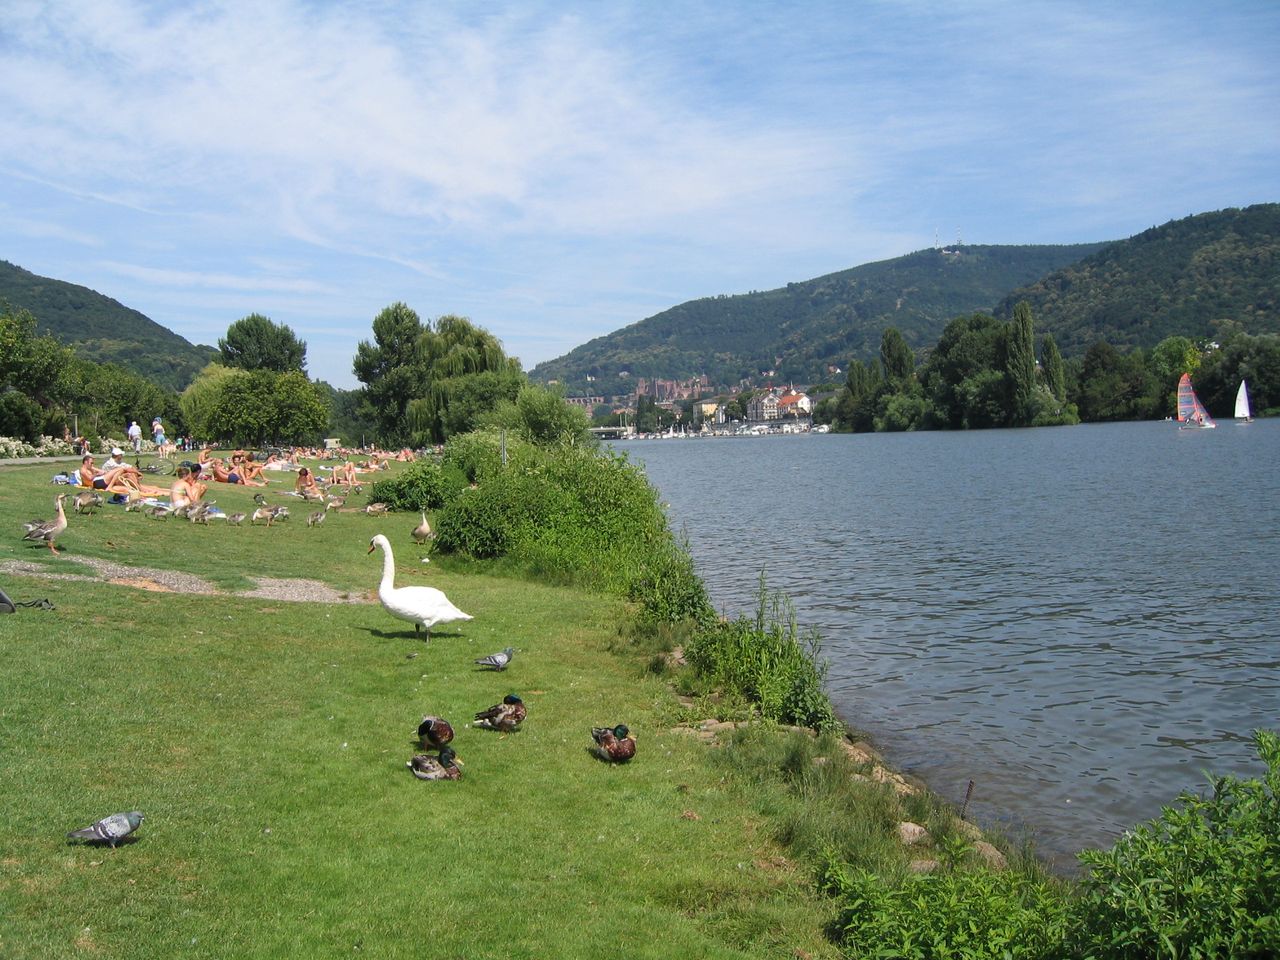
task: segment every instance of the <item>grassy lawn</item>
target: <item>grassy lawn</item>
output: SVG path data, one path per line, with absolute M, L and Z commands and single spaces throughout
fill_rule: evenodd
M 821 928 L 834 912 L 775 848 L 741 788 L 706 759 L 706 746 L 665 729 L 671 694 L 636 663 L 609 651 L 623 613 L 616 601 L 576 591 L 478 574 L 437 561 L 424 565 L 408 534 L 418 517 L 337 513 L 316 529 L 305 527 L 307 506 L 268 487 L 267 498 L 293 507 L 293 519 L 269 529 L 155 520 L 109 505 L 93 518 L 72 517 L 58 556 L 21 541 L 21 520 L 52 515 L 51 467 L 0 467 L 0 561 L 33 560 L 50 573 L 89 573 L 79 557 L 199 573 L 226 589 L 246 589 L 254 576 L 314 578 L 356 598 L 371 598 L 381 572 L 380 554 L 366 555 L 371 535 L 385 532 L 397 551 L 397 582 L 437 585 L 476 620 L 441 628 L 427 645 L 375 603 L 309 603 L 150 591 L 99 580 L 61 580 L 0 570 L 0 585 L 16 601 L 48 596 L 58 609 L 1 616 L 0 744 L 6 769 L 0 783 L 0 957 L 715 957 L 833 955 Z M 452 720 L 465 775 L 460 783 L 421 783 L 408 773 L 417 722 L 428 711 Z M 135 841 L 114 850 L 67 842 L 65 832 L 130 808 L 147 815 Z M 640 737 L 637 760 L 616 769 L 591 757 L 589 727 L 625 721 Z M 530 710 L 523 730 L 506 737 L 464 726 L 470 716 L 510 692 L 521 693 Z M 251 490 L 215 485 L 210 493 L 226 511 L 251 509 Z M 512 646 L 517 658 L 505 674 L 482 671 L 471 659 Z

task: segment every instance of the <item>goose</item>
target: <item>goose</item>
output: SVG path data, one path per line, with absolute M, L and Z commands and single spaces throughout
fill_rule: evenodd
M 369 503 L 365 508 L 366 514 L 373 515 L 384 515 L 389 509 L 387 504 L 382 502 Z
M 67 519 L 63 506 L 67 494 L 59 494 L 55 499 L 55 505 L 57 513 L 56 519 L 38 524 L 29 528 L 22 539 L 34 541 L 44 541 L 54 555 L 58 555 L 54 541 L 67 529 Z
M 230 525 L 240 525 L 246 518 L 246 514 L 243 512 L 236 512 L 227 516 L 227 520 Z
M 145 514 L 153 519 L 166 520 L 173 511 L 162 505 L 155 505 L 149 507 L 145 510 Z
M 275 517 L 274 509 L 266 506 L 261 506 L 253 512 L 250 521 L 251 525 L 255 525 L 260 520 L 265 520 L 269 528 Z
M 104 504 L 104 499 L 101 495 L 94 491 L 84 491 L 76 496 L 74 502 L 74 509 L 77 514 L 91 514 Z
M 324 522 L 327 515 L 326 511 L 316 511 L 309 514 L 307 522 L 308 527 L 317 526 Z
M 394 617 L 415 623 L 415 635 L 419 629 L 426 630 L 428 639 L 431 627 L 442 623 L 473 620 L 472 616 L 465 613 L 451 603 L 443 592 L 433 587 L 420 586 L 394 587 L 394 557 L 390 543 L 384 535 L 378 534 L 370 540 L 369 554 L 380 547 L 383 552 L 383 573 L 378 592 L 379 598 L 385 609 Z
M 411 534 L 416 543 L 420 544 L 429 539 L 433 539 L 434 535 L 425 515 L 425 511 L 421 511 L 422 520 L 421 524 L 415 527 Z

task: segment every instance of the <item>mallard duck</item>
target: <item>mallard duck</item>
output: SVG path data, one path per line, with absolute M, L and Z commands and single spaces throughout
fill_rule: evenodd
M 513 658 L 514 654 L 513 648 L 508 647 L 501 652 L 488 655 L 474 660 L 473 662 L 478 665 L 491 667 L 494 671 L 503 671 L 509 664 Z
M 612 728 L 592 728 L 591 733 L 596 744 L 595 753 L 603 759 L 614 762 L 624 762 L 630 760 L 636 754 L 636 741 L 625 725 L 620 724 Z
M 474 619 L 450 602 L 443 592 L 435 588 L 424 586 L 408 586 L 398 588 L 394 586 L 394 558 L 390 544 L 386 537 L 380 534 L 370 540 L 369 554 L 380 547 L 383 552 L 383 573 L 377 594 L 385 609 L 395 617 L 414 623 L 416 634 L 421 628 L 429 634 L 430 628 L 437 624 Z
M 77 495 L 74 500 L 73 508 L 77 514 L 91 514 L 104 504 L 105 500 L 97 491 L 87 490 Z
M 63 505 L 67 495 L 59 494 L 55 499 L 55 504 L 57 515 L 54 520 L 39 523 L 29 527 L 24 535 L 23 539 L 35 542 L 44 541 L 54 555 L 58 555 L 55 544 L 56 539 L 66 530 L 68 524 Z
M 326 511 L 320 510 L 322 511 L 315 511 L 309 514 L 307 522 L 308 527 L 317 526 L 323 523 L 327 515 Z
M 417 731 L 421 747 L 425 749 L 439 749 L 453 740 L 454 734 L 452 726 L 443 718 L 432 716 L 424 716 Z
M 527 710 L 520 697 L 514 694 L 508 694 L 502 702 L 476 714 L 474 719 L 477 727 L 498 730 L 505 732 L 513 732 L 527 716 Z
M 421 512 L 422 522 L 414 528 L 411 534 L 416 543 L 420 544 L 434 537 L 433 533 L 425 515 L 425 511 Z
M 446 746 L 440 750 L 438 758 L 426 754 L 414 755 L 407 765 L 416 777 L 423 780 L 458 780 L 461 776 L 461 770 L 456 759 L 456 755 L 452 749 Z

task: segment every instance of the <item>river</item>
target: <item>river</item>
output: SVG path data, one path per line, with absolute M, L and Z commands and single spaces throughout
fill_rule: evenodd
M 823 635 L 830 696 L 845 721 L 868 733 L 892 764 L 923 779 L 938 794 L 958 802 L 973 779 L 972 816 L 1032 839 L 1042 856 L 1064 866 L 1080 848 L 1109 846 L 1125 828 L 1155 816 L 1182 791 L 1203 789 L 1206 773 L 1261 774 L 1250 736 L 1253 728 L 1280 726 L 1280 419 L 1243 426 L 1225 420 L 1213 431 L 1178 430 L 1176 423 L 1132 423 L 1001 431 L 628 441 L 613 445 L 644 465 L 677 531 L 683 531 L 717 608 L 729 614 L 754 612 L 759 574 L 793 601 L 799 624 Z

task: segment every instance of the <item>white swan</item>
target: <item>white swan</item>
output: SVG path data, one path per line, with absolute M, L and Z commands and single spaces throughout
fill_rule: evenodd
M 391 546 L 387 538 L 380 534 L 371 538 L 369 553 L 380 547 L 383 552 L 383 573 L 378 592 L 379 598 L 384 607 L 392 616 L 415 623 L 415 633 L 421 628 L 429 633 L 430 627 L 443 623 L 472 620 L 472 616 L 465 613 L 452 604 L 443 592 L 435 588 L 423 586 L 411 586 L 396 588 L 394 584 L 394 559 Z

